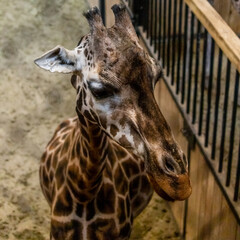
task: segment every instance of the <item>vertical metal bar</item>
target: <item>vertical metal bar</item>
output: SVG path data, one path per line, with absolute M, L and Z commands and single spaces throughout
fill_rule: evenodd
M 202 133 L 203 114 L 204 102 L 204 92 L 205 82 L 206 60 L 206 56 L 208 41 L 208 33 L 206 29 L 205 28 L 204 35 L 204 47 L 203 52 L 202 67 L 202 71 L 201 88 L 200 101 L 199 118 L 199 122 L 198 135 L 201 135 Z
M 227 65 L 226 81 L 225 88 L 224 106 L 223 110 L 222 127 L 220 150 L 219 165 L 219 172 L 222 172 L 223 167 L 224 149 L 225 140 L 226 126 L 227 117 L 228 101 L 229 91 L 230 79 L 231 67 L 231 63 L 228 58 Z
M 186 72 L 186 68 L 187 52 L 187 44 L 188 28 L 188 15 L 189 9 L 186 3 L 185 6 L 185 12 L 184 29 L 184 50 L 183 67 L 183 73 L 182 82 L 181 91 L 182 89 L 181 101 L 182 105 L 184 103 L 185 95 L 185 84 Z
M 180 93 L 179 92 L 180 78 L 180 65 L 181 57 L 181 53 L 182 45 L 181 47 L 182 35 L 182 12 L 183 0 L 180 0 L 179 5 L 179 12 L 178 29 L 178 51 L 177 66 L 176 87 L 176 94 Z
M 219 103 L 220 98 L 221 86 L 221 81 L 222 63 L 222 56 L 223 54 L 221 49 L 219 47 L 218 65 L 217 81 L 216 90 L 215 106 L 214 117 L 214 126 L 213 130 L 212 147 L 211 158 L 214 159 L 215 159 L 216 145 L 217 136 L 218 122 Z
M 105 25 L 106 24 L 106 20 L 105 7 L 105 0 L 99 0 L 99 6 L 102 18 L 103 24 Z
M 147 16 L 146 20 L 146 24 L 147 28 L 146 26 L 147 33 L 147 37 L 148 39 L 150 34 L 151 36 L 150 32 L 150 28 L 151 20 L 150 21 L 151 15 L 151 7 L 150 3 L 151 3 L 150 1 L 146 1 L 147 10 L 146 8 L 147 15 L 146 18 Z
M 239 141 L 238 152 L 238 160 L 236 174 L 235 186 L 234 191 L 234 201 L 237 201 L 238 199 L 239 190 L 240 178 L 240 143 Z
M 157 46 L 157 27 L 159 23 L 158 19 L 157 15 L 158 17 L 157 10 L 158 10 L 157 6 L 158 0 L 155 0 L 154 3 L 155 3 L 154 6 L 155 9 L 154 14 L 155 18 L 153 19 L 155 20 L 154 27 L 154 51 L 156 54 Z
M 234 144 L 235 128 L 236 124 L 237 110 L 238 101 L 239 83 L 239 74 L 237 70 L 236 73 L 235 84 L 234 93 L 234 97 L 232 114 L 232 118 L 230 136 L 230 141 L 229 152 L 227 168 L 227 173 L 226 186 L 229 186 L 230 184 L 231 175 L 232 165 L 233 150 Z
M 152 45 L 153 41 L 153 16 L 154 18 L 153 11 L 153 0 L 150 0 L 150 45 Z
M 163 60 L 163 69 L 165 66 L 165 58 L 166 60 L 165 55 L 166 51 L 165 47 L 166 33 L 166 16 L 167 6 L 167 2 L 168 1 L 164 0 L 164 4 L 163 15 L 163 52 L 162 56 Z
M 194 89 L 193 106 L 192 119 L 192 123 L 195 124 L 196 118 L 196 108 L 197 102 L 198 84 L 199 67 L 199 63 L 200 47 L 201 29 L 201 24 L 198 20 L 197 22 L 197 35 L 196 52 L 195 70 L 195 78 Z
M 159 24 L 158 22 L 159 26 L 158 41 L 158 59 L 159 61 L 161 56 L 161 52 L 162 42 L 161 44 L 162 36 L 162 21 L 163 23 L 162 14 L 162 2 L 164 1 L 160 0 L 159 1 L 159 22 L 158 20 Z
M 208 145 L 209 137 L 210 117 L 211 119 L 211 109 L 212 91 L 212 82 L 213 78 L 214 64 L 215 44 L 215 42 L 213 38 L 211 38 L 212 43 L 211 44 L 211 51 L 210 68 L 209 82 L 208 91 L 207 108 L 206 124 L 205 141 L 205 147 L 209 146 Z
M 172 15 L 171 14 L 172 10 L 171 12 L 172 6 L 172 0 L 168 0 L 168 30 L 167 45 L 167 76 L 169 76 L 170 70 L 170 52 L 171 50 L 170 51 L 171 37 L 171 19 Z
M 175 54 L 176 56 L 175 50 L 175 46 L 176 30 L 176 25 L 177 15 L 176 17 L 177 11 L 177 4 L 178 0 L 174 0 L 174 4 L 173 19 L 173 28 L 172 45 L 172 65 L 171 74 L 172 72 L 171 77 L 171 82 L 172 86 L 174 84 L 175 72 Z
M 147 33 L 148 16 L 148 9 L 147 11 L 148 7 L 148 2 L 145 0 L 143 0 L 143 8 L 145 11 L 143 12 L 147 15 L 145 17 L 143 13 L 142 15 L 143 19 L 142 18 L 143 26 L 143 31 L 145 32 L 146 31 Z
M 194 23 L 195 17 L 192 11 L 191 14 L 191 33 L 190 40 L 189 57 L 189 64 L 188 69 L 189 67 L 188 78 L 188 86 L 187 99 L 187 103 L 186 112 L 189 113 L 190 111 L 191 94 L 191 90 L 192 76 L 192 66 L 193 54 L 193 50 L 194 34 Z
M 188 208 L 188 200 L 189 199 L 185 200 L 184 212 L 183 225 L 183 238 L 186 239 L 187 228 L 187 224 Z M 190 172 L 191 156 L 191 145 L 193 145 L 188 142 L 187 153 L 188 165 L 188 171 Z

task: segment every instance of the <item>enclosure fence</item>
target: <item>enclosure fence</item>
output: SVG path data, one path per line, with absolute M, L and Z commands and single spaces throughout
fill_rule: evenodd
M 161 63 L 166 75 L 164 80 L 185 121 L 186 127 L 183 131 L 187 134 L 191 146 L 198 144 L 213 174 L 238 222 L 240 223 L 239 213 L 240 201 L 239 191 L 240 171 L 240 144 L 239 87 L 240 57 L 240 41 L 223 20 L 215 21 L 214 16 L 215 12 L 207 1 L 187 0 L 124 0 L 138 34 L 148 48 L 151 55 Z M 189 160 L 191 165 L 191 156 Z

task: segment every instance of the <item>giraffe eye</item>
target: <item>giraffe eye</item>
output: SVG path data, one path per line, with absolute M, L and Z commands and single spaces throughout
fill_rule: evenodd
M 107 98 L 113 96 L 116 91 L 116 89 L 112 86 L 109 84 L 104 84 L 99 82 L 93 81 L 89 82 L 88 81 L 88 86 L 91 92 L 97 100 L 98 99 L 102 99 Z

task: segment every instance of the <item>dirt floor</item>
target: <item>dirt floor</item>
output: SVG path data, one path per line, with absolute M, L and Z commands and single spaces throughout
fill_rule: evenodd
M 49 239 L 49 208 L 40 190 L 38 175 L 39 161 L 41 155 L 55 128 L 62 120 L 75 115 L 75 92 L 70 83 L 70 75 L 52 74 L 39 69 L 33 64 L 33 60 L 46 51 L 60 44 L 68 48 L 74 48 L 82 35 L 88 32 L 88 26 L 81 13 L 89 7 L 84 0 L 1 0 L 0 7 L 0 69 L 1 73 L 0 82 L 0 202 L 0 240 L 40 240 Z M 159 240 L 164 239 L 180 240 L 175 222 L 168 207 L 164 201 L 155 196 L 148 207 L 135 222 L 131 239 Z

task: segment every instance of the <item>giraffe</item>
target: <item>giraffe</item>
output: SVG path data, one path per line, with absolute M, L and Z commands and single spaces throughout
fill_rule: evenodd
M 162 197 L 167 200 L 183 200 L 189 197 L 191 193 L 191 186 L 188 174 L 188 164 L 184 153 L 176 142 L 168 125 L 156 103 L 153 92 L 156 83 L 162 75 L 162 68 L 157 62 L 153 60 L 141 46 L 125 7 L 120 4 L 112 7 L 115 18 L 115 24 L 110 28 L 106 28 L 103 24 L 99 10 L 95 7 L 84 14 L 90 24 L 90 33 L 82 37 L 77 47 L 73 50 L 68 50 L 61 46 L 56 47 L 35 60 L 36 64 L 46 70 L 53 72 L 72 73 L 71 82 L 77 93 L 76 104 L 77 117 L 66 120 L 58 126 L 42 157 L 40 165 L 40 182 L 43 193 L 51 208 L 51 223 L 50 240 L 98 240 L 129 239 L 134 218 L 146 207 L 152 196 L 154 190 Z

